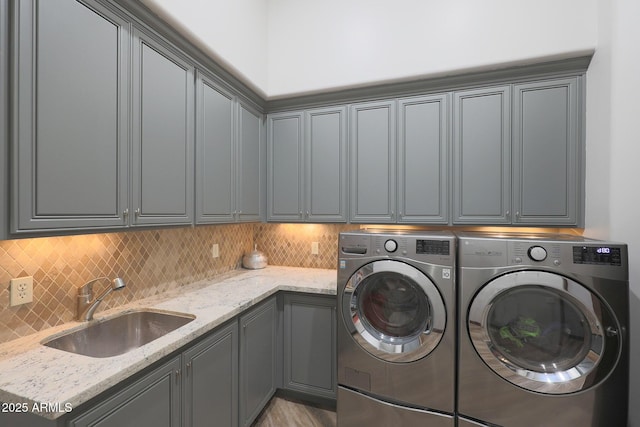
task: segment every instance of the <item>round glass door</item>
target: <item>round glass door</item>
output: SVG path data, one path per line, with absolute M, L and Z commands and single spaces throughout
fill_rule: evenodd
M 397 362 L 410 362 L 424 357 L 436 347 L 442 337 L 446 321 L 446 317 L 443 300 L 435 286 L 426 275 L 410 265 L 398 261 L 382 260 L 365 265 L 352 276 L 346 285 L 343 297 L 343 314 L 346 321 L 350 321 L 349 328 L 356 342 L 371 354 L 383 360 Z
M 469 334 L 476 351 L 488 366 L 509 382 L 530 390 L 553 394 L 563 394 L 582 390 L 598 382 L 612 367 L 603 365 L 603 360 L 614 359 L 614 365 L 618 356 L 617 327 L 609 325 L 607 336 L 603 325 L 616 324 L 609 311 L 596 295 L 580 284 L 563 276 L 545 272 L 523 271 L 504 275 L 488 283 L 475 297 L 470 307 L 468 321 Z

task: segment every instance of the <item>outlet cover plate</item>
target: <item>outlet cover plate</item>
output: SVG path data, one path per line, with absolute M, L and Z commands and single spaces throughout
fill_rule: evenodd
M 10 305 L 15 306 L 24 304 L 29 303 L 33 301 L 33 276 L 27 276 L 25 277 L 15 278 L 10 280 Z

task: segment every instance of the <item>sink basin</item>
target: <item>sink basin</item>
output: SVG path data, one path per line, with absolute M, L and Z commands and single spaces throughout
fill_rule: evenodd
M 194 320 L 196 316 L 180 313 L 170 313 L 147 310 L 141 310 L 124 313 L 117 316 L 55 338 L 45 340 L 42 344 L 46 346 L 82 355 L 99 358 L 111 357 L 123 354 L 140 347 Z

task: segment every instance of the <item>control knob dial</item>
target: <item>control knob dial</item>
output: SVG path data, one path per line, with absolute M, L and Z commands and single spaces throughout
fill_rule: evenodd
M 532 260 L 540 262 L 546 259 L 547 255 L 547 250 L 540 246 L 533 246 L 529 248 L 528 253 L 529 256 Z
M 387 252 L 388 252 L 392 253 L 396 251 L 398 247 L 397 241 L 390 239 L 386 241 L 385 240 L 384 247 Z

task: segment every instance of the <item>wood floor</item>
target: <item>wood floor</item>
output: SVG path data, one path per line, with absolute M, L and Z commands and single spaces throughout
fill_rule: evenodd
M 336 413 L 331 410 L 302 403 L 298 401 L 275 396 L 254 423 L 252 427 L 336 427 Z

